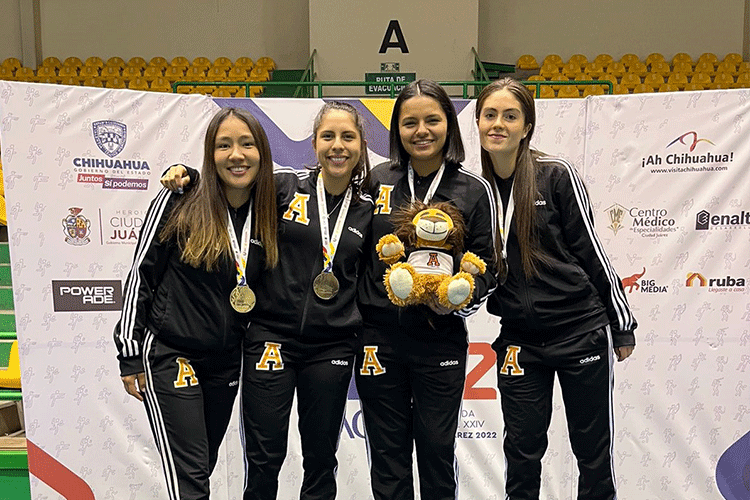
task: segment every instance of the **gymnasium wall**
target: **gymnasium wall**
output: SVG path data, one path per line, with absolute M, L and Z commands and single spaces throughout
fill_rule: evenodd
M 130 0 L 126 2 L 97 2 L 92 0 L 40 1 L 43 55 L 60 57 L 97 55 L 104 58 L 116 55 L 123 57 L 160 55 L 169 58 L 179 55 L 235 58 L 244 55 L 256 56 L 271 55 L 282 68 L 302 68 L 314 47 L 309 46 L 309 0 L 242 2 L 214 0 L 201 3 L 162 0 L 156 5 L 146 0 Z M 512 63 L 522 54 L 530 53 L 538 57 L 554 52 L 566 58 L 577 52 L 592 56 L 605 51 L 617 57 L 627 52 L 634 52 L 644 57 L 651 52 L 660 52 L 669 58 L 675 53 L 684 51 L 695 57 L 709 50 L 721 56 L 728 52 L 742 52 L 749 0 L 688 1 L 679 3 L 642 0 L 607 3 L 606 8 L 586 0 L 568 0 L 551 9 L 545 0 L 479 0 L 478 50 L 484 60 Z M 31 0 L 0 0 L 0 60 L 12 56 L 22 58 L 19 5 L 29 5 Z M 351 32 L 350 44 L 359 43 L 357 34 L 342 16 L 337 29 Z M 344 75 L 348 62 L 345 58 L 337 62 Z M 448 14 L 436 10 L 434 14 L 444 17 Z

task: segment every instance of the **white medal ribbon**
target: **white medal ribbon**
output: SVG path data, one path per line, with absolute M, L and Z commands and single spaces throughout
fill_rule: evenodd
M 495 189 L 497 208 L 499 220 L 501 224 L 501 229 L 500 234 L 503 245 L 502 254 L 503 258 L 507 260 L 507 242 L 510 230 L 511 223 L 514 211 L 514 197 L 513 193 L 514 191 L 515 177 L 512 184 L 508 203 L 507 214 L 504 214 L 502 199 L 496 182 L 495 185 Z
M 332 272 L 332 267 L 335 254 L 343 231 L 343 227 L 348 211 L 352 197 L 352 189 L 351 185 L 348 186 L 333 231 L 333 236 L 329 232 L 328 215 L 326 197 L 322 173 L 319 173 L 316 186 L 319 217 L 322 245 L 323 249 L 324 263 L 323 272 Z
M 234 255 L 237 272 L 237 276 L 238 286 L 246 285 L 246 280 L 245 273 L 247 260 L 249 253 L 250 238 L 252 214 L 252 201 L 250 201 L 247 217 L 244 224 L 241 235 L 241 246 L 237 239 L 229 208 L 227 210 L 227 228 L 230 240 L 232 251 Z
M 445 163 L 442 163 L 436 175 L 433 179 L 424 198 L 423 203 L 428 205 L 431 200 L 439 185 L 445 170 Z M 408 168 L 408 180 L 411 196 L 411 203 L 414 203 L 416 196 L 415 197 L 414 176 L 414 169 L 409 161 Z

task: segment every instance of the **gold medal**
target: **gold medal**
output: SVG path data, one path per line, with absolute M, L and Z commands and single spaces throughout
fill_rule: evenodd
M 233 309 L 238 312 L 243 313 L 249 312 L 255 306 L 256 300 L 254 292 L 246 285 L 239 285 L 234 288 L 230 294 L 230 303 Z
M 313 286 L 315 294 L 320 298 L 324 300 L 328 300 L 334 297 L 339 292 L 339 283 L 336 277 L 330 272 L 322 272 L 314 279 Z

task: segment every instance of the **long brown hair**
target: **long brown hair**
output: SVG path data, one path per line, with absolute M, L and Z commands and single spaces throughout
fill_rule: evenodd
M 518 239 L 523 270 L 527 278 L 538 274 L 539 266 L 548 262 L 548 258 L 542 250 L 538 240 L 535 202 L 539 195 L 537 184 L 537 164 L 534 160 L 541 155 L 538 151 L 532 150 L 529 145 L 536 125 L 536 118 L 534 98 L 528 88 L 515 79 L 505 77 L 491 83 L 484 88 L 477 97 L 475 114 L 477 121 L 480 117 L 485 100 L 494 93 L 506 89 L 518 100 L 524 117 L 524 126 L 529 128 L 525 138 L 521 139 L 516 156 L 515 177 L 513 187 L 515 232 Z M 496 185 L 493 164 L 489 153 L 482 148 L 480 155 L 483 175 L 494 188 Z M 502 247 L 502 238 L 496 237 L 496 256 L 501 263 Z M 498 223 L 498 230 L 502 229 Z
M 200 181 L 197 187 L 189 191 L 177 203 L 160 235 L 162 242 L 174 237 L 181 251 L 181 259 L 190 265 L 211 271 L 217 268 L 219 260 L 223 258 L 233 259 L 226 225 L 228 204 L 215 164 L 214 154 L 217 132 L 222 123 L 231 116 L 238 118 L 246 124 L 251 131 L 260 155 L 260 166 L 254 181 L 253 211 L 254 225 L 253 237 L 261 241 L 265 251 L 265 268 L 274 268 L 278 261 L 276 193 L 271 152 L 268 140 L 264 130 L 256 118 L 246 111 L 238 108 L 222 108 L 212 119 L 208 126 L 204 142 L 204 157 Z

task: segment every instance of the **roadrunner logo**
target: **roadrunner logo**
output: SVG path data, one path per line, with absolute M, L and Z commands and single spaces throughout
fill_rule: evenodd
M 108 120 L 98 121 L 92 123 L 94 139 L 99 149 L 109 157 L 114 157 L 124 150 L 127 138 L 127 129 L 126 125 L 119 122 Z

